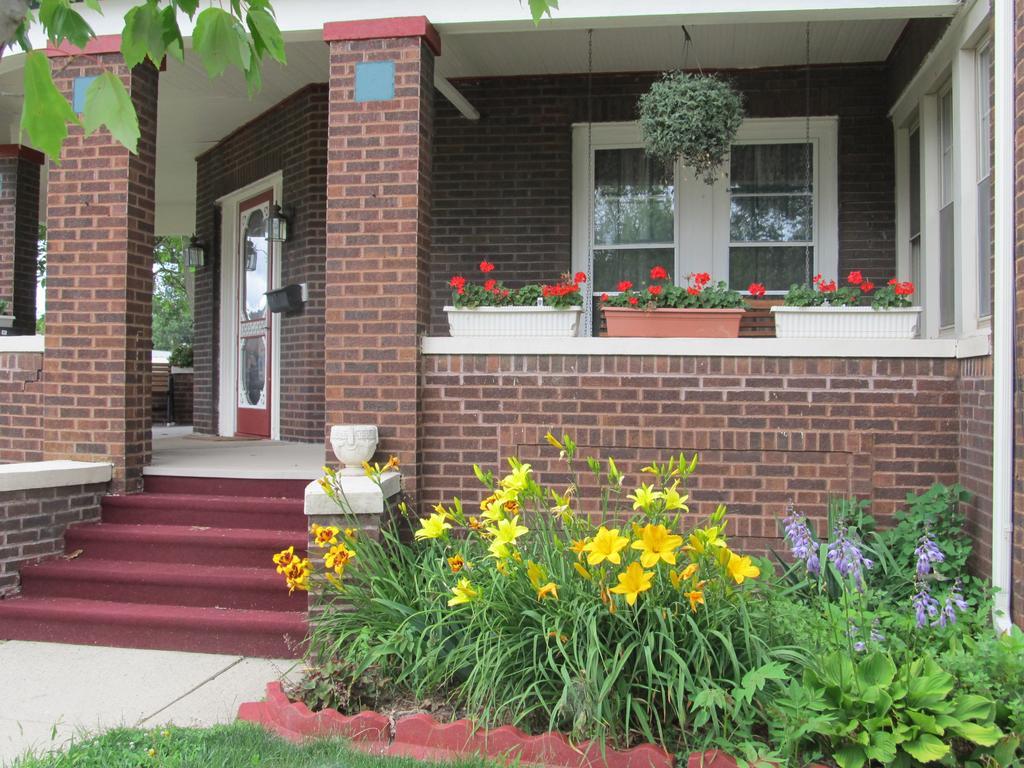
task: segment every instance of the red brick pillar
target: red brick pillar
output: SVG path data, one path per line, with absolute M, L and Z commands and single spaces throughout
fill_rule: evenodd
M 1 314 L 14 315 L 13 333 L 22 335 L 35 333 L 36 317 L 36 274 L 37 268 L 40 183 L 40 166 L 46 161 L 42 154 L 32 149 L 18 145 L 0 145 L 0 300 L 7 301 L 7 309 Z
M 425 17 L 325 24 L 324 37 L 330 47 L 330 76 L 327 173 L 325 363 L 326 425 L 371 423 L 379 426 L 381 455 L 399 455 L 408 491 L 415 491 L 418 461 L 420 338 L 426 330 L 429 316 L 427 267 L 430 247 L 431 205 L 430 159 L 433 124 L 434 58 L 441 50 L 438 35 Z
M 138 115 L 141 134 L 137 154 L 132 154 L 102 129 L 86 139 L 81 128 L 71 127 L 59 165 L 53 163 L 49 173 L 47 199 L 48 237 L 47 321 L 44 366 L 45 396 L 44 458 L 113 462 L 115 489 L 130 492 L 141 490 L 143 467 L 149 463 L 151 451 L 151 328 L 153 275 L 155 150 L 158 84 L 158 70 L 147 62 L 129 71 L 115 47 L 64 59 L 55 70 L 56 85 L 71 99 L 76 79 L 94 76 L 105 70 L 114 71 L 127 86 Z M 79 81 L 80 92 L 89 81 Z

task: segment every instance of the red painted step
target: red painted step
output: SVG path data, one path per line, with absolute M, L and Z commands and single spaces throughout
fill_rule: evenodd
M 235 497 L 170 493 L 144 493 L 133 495 L 105 497 L 102 502 L 103 522 L 127 524 L 194 526 L 258 529 L 303 532 L 307 529 L 302 499 L 246 497 Z
M 307 480 L 224 478 L 144 475 L 144 490 L 148 493 L 165 493 L 207 496 L 229 496 L 302 499 L 306 487 L 313 478 Z
M 305 551 L 306 535 L 302 532 L 196 526 L 162 525 L 129 525 L 108 523 L 78 525 L 70 527 L 65 534 L 65 552 L 73 552 L 80 549 L 86 558 L 168 563 L 190 563 L 198 565 L 251 567 L 272 567 L 272 557 L 274 553 L 289 546 L 295 546 L 296 552 Z
M 291 658 L 301 655 L 301 648 L 291 647 L 304 641 L 307 629 L 305 612 L 259 611 L 145 604 L 26 596 L 0 601 L 0 637 L 14 639 L 137 648 L 176 649 L 197 652 L 236 654 L 272 658 Z
M 83 558 L 68 561 L 61 559 L 46 561 L 23 569 L 21 573 L 22 595 L 26 597 L 59 597 L 130 603 L 274 611 L 304 611 L 306 607 L 306 593 L 287 594 L 283 579 L 269 563 L 261 568 L 216 567 L 207 565 L 153 563 Z

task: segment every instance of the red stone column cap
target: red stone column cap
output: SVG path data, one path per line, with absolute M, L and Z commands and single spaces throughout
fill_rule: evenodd
M 17 158 L 26 160 L 42 166 L 45 162 L 45 157 L 43 153 L 35 149 L 18 144 L 9 144 L 7 145 L 0 145 L 0 158 Z
M 415 37 L 421 38 L 436 56 L 441 55 L 441 44 L 440 37 L 436 29 L 425 16 L 410 16 L 389 18 L 325 23 L 323 29 L 324 42 Z
M 84 48 L 80 48 L 66 41 L 55 47 L 47 47 L 45 51 L 46 55 L 51 58 L 66 57 L 82 55 L 94 55 L 116 53 L 120 53 L 121 45 L 121 36 L 116 34 L 110 35 L 100 35 L 88 41 Z

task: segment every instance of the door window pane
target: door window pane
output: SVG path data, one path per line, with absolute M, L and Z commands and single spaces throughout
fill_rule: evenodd
M 745 290 L 752 281 L 762 283 L 770 291 L 784 291 L 794 283 L 802 283 L 809 279 L 813 269 L 816 237 L 814 215 L 813 162 L 814 145 L 802 142 L 738 145 L 732 148 L 730 162 L 730 221 L 729 284 L 737 290 Z M 743 246 L 755 242 L 757 247 Z
M 266 313 L 266 299 L 265 294 L 268 289 L 269 268 L 268 247 L 265 216 L 262 210 L 256 209 L 248 215 L 242 241 L 244 259 L 242 274 L 244 302 L 242 312 L 243 320 L 263 319 Z

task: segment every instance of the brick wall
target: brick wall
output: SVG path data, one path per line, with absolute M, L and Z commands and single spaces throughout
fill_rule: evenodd
M 176 424 L 183 425 L 192 424 L 193 420 L 194 394 L 194 374 L 190 372 L 172 373 L 174 389 L 174 420 Z
M 500 263 L 514 261 L 515 279 L 508 284 L 552 280 L 571 266 L 571 124 L 587 121 L 586 78 L 580 76 L 461 79 L 456 86 L 482 114 L 478 122 L 467 121 L 445 99 L 438 99 L 434 146 L 434 221 L 430 273 L 431 297 L 431 334 L 447 335 L 447 324 L 441 307 L 450 299 L 449 277 L 456 272 L 475 274 L 476 264 L 485 257 Z M 811 114 L 839 116 L 839 272 L 858 268 L 875 280 L 890 278 L 895 263 L 894 159 L 886 90 L 878 86 L 888 78 L 885 64 L 813 68 Z M 804 116 L 805 112 L 804 74 L 800 67 L 727 72 L 744 96 L 750 117 Z M 593 119 L 597 122 L 635 120 L 637 98 L 649 87 L 654 74 L 598 75 L 594 79 Z
M 118 53 L 67 57 L 54 68 L 55 84 L 69 98 L 76 78 L 94 76 L 109 70 L 123 80 L 138 115 L 141 134 L 137 153 L 129 152 L 104 129 L 86 137 L 81 126 L 70 126 L 59 164 L 50 167 L 47 192 L 48 252 L 46 352 L 44 359 L 45 407 L 44 458 L 113 462 L 116 489 L 130 491 L 141 489 L 141 469 L 148 464 L 151 450 L 151 353 L 156 137 L 158 70 L 146 62 L 129 71 Z
M 968 532 L 974 543 L 974 569 L 980 573 L 991 574 L 992 517 L 993 407 L 993 369 L 991 356 L 959 360 L 959 442 L 958 468 L 959 482 L 974 496 L 964 509 L 968 519 Z
M 197 159 L 197 233 L 208 245 L 207 265 L 196 272 L 195 342 L 194 347 L 196 430 L 207 433 L 217 433 L 217 408 L 219 344 L 220 212 L 215 200 L 277 172 L 282 171 L 282 202 L 290 216 L 290 235 L 282 250 L 281 277 L 283 285 L 306 282 L 310 298 L 300 312 L 273 316 L 281 325 L 279 358 L 281 374 L 281 439 L 316 443 L 324 438 L 324 385 L 323 352 L 325 218 L 326 207 L 327 85 L 309 85 L 235 132 Z
M 2 145 L 0 149 L 0 299 L 5 299 L 8 305 L 5 314 L 15 314 L 13 333 L 30 335 L 35 333 L 36 303 L 36 275 L 40 186 L 40 166 L 44 161 L 44 156 L 33 150 L 16 145 Z
M 0 463 L 35 461 L 42 460 L 43 420 L 43 388 L 41 379 L 44 356 L 40 353 L 0 353 Z
M 951 22 L 951 18 L 921 18 L 908 21 L 887 60 L 887 98 L 889 104 L 893 104 L 916 73 L 925 57 L 942 36 Z
M 36 489 L 0 493 L 0 597 L 16 590 L 18 583 L 18 571 L 24 565 L 62 553 L 64 549 L 64 532 L 69 525 L 81 522 L 97 522 L 100 517 L 100 501 L 109 488 L 107 483 Z
M 869 496 L 882 523 L 902 503 L 907 492 L 923 490 L 936 481 L 952 482 L 957 478 L 959 409 L 956 360 L 941 360 L 566 356 L 462 356 L 426 355 L 422 380 L 423 435 L 420 504 L 424 509 L 457 495 L 473 507 L 481 495 L 470 465 L 500 471 L 504 458 L 515 453 L 544 471 L 555 454 L 543 439 L 545 431 L 568 432 L 586 449 L 617 457 L 632 483 L 640 482 L 639 469 L 645 462 L 683 451 L 701 453 L 701 466 L 692 485 L 696 513 L 707 516 L 719 501 L 728 503 L 736 521 L 733 531 L 751 549 L 763 551 L 778 534 L 775 520 L 791 499 L 823 528 L 829 494 Z

